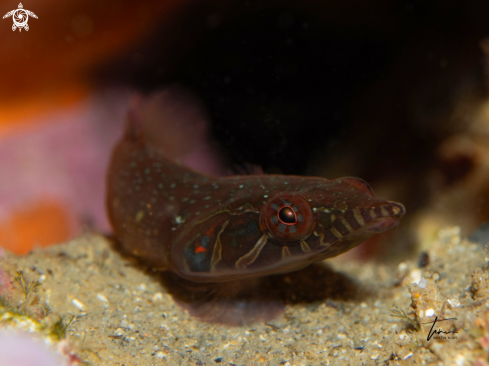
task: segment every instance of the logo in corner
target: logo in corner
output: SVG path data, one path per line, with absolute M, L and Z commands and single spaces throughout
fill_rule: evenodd
M 27 32 L 29 30 L 28 21 L 29 16 L 31 16 L 37 19 L 38 17 L 32 12 L 28 10 L 23 9 L 23 7 L 22 3 L 19 3 L 18 8 L 9 12 L 3 16 L 3 19 L 12 16 L 14 25 L 13 23 L 12 30 L 15 31 L 18 27 L 19 33 L 23 27 Z

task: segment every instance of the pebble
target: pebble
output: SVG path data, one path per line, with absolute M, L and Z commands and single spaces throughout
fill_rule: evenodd
M 85 305 L 82 302 L 75 298 L 73 298 L 71 302 L 72 302 L 72 304 L 76 306 L 79 310 L 83 310 L 85 309 Z

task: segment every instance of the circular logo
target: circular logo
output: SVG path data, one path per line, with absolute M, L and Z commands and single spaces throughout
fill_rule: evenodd
M 13 14 L 13 21 L 16 27 L 21 28 L 25 26 L 27 24 L 28 20 L 28 13 L 23 9 L 17 9 Z

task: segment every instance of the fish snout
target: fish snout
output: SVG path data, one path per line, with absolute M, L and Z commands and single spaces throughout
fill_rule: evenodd
M 400 203 L 392 201 L 387 201 L 388 203 L 387 205 L 383 205 L 388 212 L 393 218 L 401 219 L 405 214 L 406 210 L 404 205 Z
M 374 206 L 361 208 L 360 211 L 365 224 L 363 229 L 368 232 L 375 233 L 379 233 L 384 232 L 398 226 L 400 220 L 406 212 L 405 206 L 400 203 L 391 201 L 384 201 Z

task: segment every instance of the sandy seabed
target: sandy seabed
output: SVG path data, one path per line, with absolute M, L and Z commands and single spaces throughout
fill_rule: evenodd
M 489 365 L 489 277 L 484 243 L 472 243 L 462 237 L 459 228 L 443 229 L 427 251 L 429 264 L 421 269 L 415 260 L 388 265 L 330 260 L 322 264 L 349 284 L 347 291 L 356 292 L 357 296 L 344 296 L 347 300 L 329 299 L 303 304 L 288 304 L 283 315 L 264 323 L 238 327 L 221 326 L 200 322 L 177 306 L 157 277 L 145 271 L 129 258 L 122 257 L 103 236 L 85 235 L 68 243 L 33 252 L 21 257 L 5 252 L 0 267 L 3 272 L 4 301 L 0 305 L 0 327 L 28 331 L 37 335 L 63 356 L 67 364 L 86 362 L 93 365 L 321 365 L 464 365 L 468 364 Z M 63 319 L 67 338 L 59 340 L 51 333 L 56 320 Z M 26 296 L 19 281 L 20 269 L 27 284 L 37 281 L 43 283 Z M 438 320 L 433 328 L 435 316 Z

